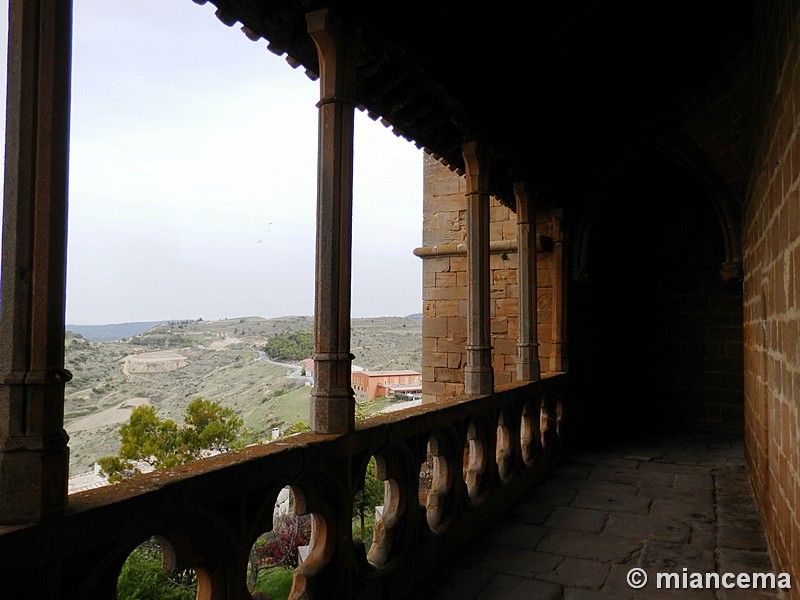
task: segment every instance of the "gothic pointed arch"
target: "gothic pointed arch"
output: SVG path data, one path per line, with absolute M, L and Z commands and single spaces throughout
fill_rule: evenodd
M 572 246 L 572 276 L 574 281 L 578 282 L 592 276 L 588 267 L 588 251 L 595 221 L 608 202 L 613 202 L 613 194 L 620 184 L 636 174 L 660 164 L 667 165 L 681 170 L 693 181 L 714 210 L 724 247 L 724 255 L 720 264 L 720 276 L 723 281 L 743 280 L 741 239 L 742 223 L 741 199 L 736 198 L 717 174 L 711 162 L 686 136 L 661 136 L 654 138 L 648 137 L 633 145 L 607 168 L 603 170 L 603 177 L 595 183 L 581 201 L 581 210 L 577 211 L 581 216 L 574 229 L 574 242 Z

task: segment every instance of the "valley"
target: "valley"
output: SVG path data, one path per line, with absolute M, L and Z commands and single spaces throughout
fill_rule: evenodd
M 74 374 L 65 391 L 65 428 L 70 438 L 70 473 L 77 474 L 91 470 L 96 458 L 117 453 L 119 445 L 118 427 L 127 421 L 133 408 L 142 404 L 152 404 L 162 419 L 170 418 L 180 423 L 186 406 L 193 398 L 202 397 L 232 408 L 244 420 L 249 442 L 269 441 L 272 428 L 283 430 L 295 423 L 307 422 L 311 380 L 304 376 L 300 361 L 271 360 L 262 352 L 270 338 L 293 332 L 312 332 L 313 319 L 302 315 L 277 318 L 244 317 L 214 321 L 167 321 L 123 339 L 107 339 L 113 336 L 104 325 L 102 340 L 91 340 L 91 330 L 84 329 L 85 336 L 68 329 L 65 341 L 66 367 Z M 420 369 L 421 345 L 421 322 L 418 316 L 352 319 L 351 343 L 355 365 L 371 370 Z

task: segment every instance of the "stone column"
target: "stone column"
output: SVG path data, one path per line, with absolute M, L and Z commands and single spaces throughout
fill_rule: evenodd
M 68 457 L 67 436 L 63 428 L 64 384 L 72 377 L 64 368 L 68 155 L 71 59 L 71 1 L 11 0 L 9 8 L 9 28 L 2 264 L 0 295 L 0 524 L 32 522 L 63 514 L 67 503 Z
M 315 385 L 312 395 L 310 421 L 311 428 L 318 433 L 335 434 L 353 431 L 355 402 L 351 382 L 351 362 L 353 357 L 350 352 L 353 143 L 354 127 L 354 103 L 352 95 L 355 87 L 359 41 L 357 33 L 345 27 L 326 9 L 310 12 L 307 16 L 308 31 L 316 44 L 320 67 L 319 135 L 315 294 Z
M 558 372 L 564 372 L 568 370 L 567 361 L 567 342 L 566 301 L 567 271 L 564 248 L 565 240 L 565 217 L 562 209 L 552 210 L 553 252 L 553 270 L 554 268 L 552 299 L 552 348 L 551 371 Z
M 514 190 L 516 205 L 518 258 L 519 312 L 519 325 L 517 349 L 517 378 L 523 381 L 538 381 L 540 377 L 540 363 L 538 353 L 537 282 L 535 197 L 525 183 L 514 183 Z
M 489 186 L 490 156 L 486 149 L 475 142 L 466 142 L 462 150 L 466 165 L 467 243 L 467 276 L 468 280 L 467 325 L 467 362 L 464 369 L 465 394 L 489 394 L 493 392 L 494 384 L 490 323 L 489 212 Z

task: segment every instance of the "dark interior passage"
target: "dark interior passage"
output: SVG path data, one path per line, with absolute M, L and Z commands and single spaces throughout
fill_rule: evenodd
M 572 381 L 587 412 L 587 433 L 596 435 L 636 433 L 643 430 L 740 432 L 743 424 L 742 341 L 742 299 L 740 282 L 722 282 L 719 269 L 726 257 L 720 222 L 706 193 L 682 169 L 664 163 L 634 172 L 605 197 L 590 227 L 585 276 L 573 282 L 570 336 Z

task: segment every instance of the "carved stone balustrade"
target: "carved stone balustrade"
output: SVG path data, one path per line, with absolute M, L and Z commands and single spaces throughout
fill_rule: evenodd
M 283 487 L 292 487 L 296 512 L 311 515 L 312 533 L 308 556 L 295 571 L 292 598 L 402 598 L 436 569 L 437 564 L 485 527 L 538 480 L 555 458 L 562 443 L 566 375 L 556 375 L 535 383 L 516 383 L 487 396 L 449 399 L 375 417 L 359 423 L 355 431 L 340 435 L 300 434 L 108 486 L 71 495 L 66 515 L 35 524 L 0 527 L 0 549 L 6 590 L 16 590 L 15 599 L 60 600 L 113 599 L 119 572 L 130 552 L 155 535 L 160 541 L 168 563 L 180 569 L 193 568 L 197 575 L 199 599 L 250 599 L 246 579 L 249 553 L 258 536 L 271 528 L 276 498 Z M 367 462 L 375 456 L 377 476 L 385 482 L 383 515 L 369 552 L 352 535 L 353 498 L 363 481 Z

